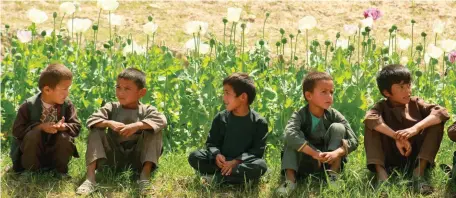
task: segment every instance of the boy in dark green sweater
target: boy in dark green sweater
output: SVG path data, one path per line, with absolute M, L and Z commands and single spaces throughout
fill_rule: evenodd
M 256 93 L 255 87 L 253 81 L 247 74 L 239 73 L 235 73 L 224 79 L 223 84 L 224 93 L 223 100 L 227 109 L 218 113 L 212 123 L 206 143 L 207 148 L 195 151 L 191 153 L 188 160 L 191 166 L 202 174 L 204 180 L 209 183 L 214 179 L 221 182 L 234 183 L 241 183 L 253 180 L 257 180 L 266 172 L 267 168 L 265 161 L 262 159 L 266 144 L 266 139 L 268 130 L 267 121 L 256 112 L 250 108 L 250 104 L 254 101 Z

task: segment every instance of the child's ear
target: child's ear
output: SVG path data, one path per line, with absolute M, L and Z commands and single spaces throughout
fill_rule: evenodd
M 145 88 L 143 88 L 139 90 L 140 97 L 146 96 L 145 95 L 147 91 L 147 89 Z
M 383 95 L 386 97 L 391 97 L 392 96 L 390 92 L 389 91 L 385 89 L 385 90 L 382 91 Z
M 304 95 L 305 99 L 310 100 L 311 100 L 311 92 L 307 91 L 304 93 Z
M 247 93 L 243 93 L 240 95 L 240 99 L 244 101 L 248 101 L 248 97 Z
M 44 86 L 42 90 L 42 92 L 48 94 L 51 90 L 52 89 L 48 86 Z

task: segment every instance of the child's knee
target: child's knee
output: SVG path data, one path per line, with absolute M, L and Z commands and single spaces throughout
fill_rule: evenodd
M 327 129 L 333 133 L 342 134 L 342 135 L 346 133 L 345 132 L 346 130 L 344 125 L 340 123 L 332 123 L 329 128 L 330 129 Z
M 24 137 L 23 140 L 23 144 L 36 144 L 40 143 L 41 139 L 41 133 L 43 133 L 39 130 L 33 130 L 29 131 Z
M 200 150 L 196 150 L 196 151 L 191 152 L 188 157 L 188 160 L 189 164 L 193 166 L 196 165 L 201 157 L 201 153 L 200 153 L 201 151 Z
M 255 164 L 258 168 L 263 175 L 267 170 L 267 165 L 265 160 L 263 159 L 258 159 L 254 161 L 253 164 Z
M 56 144 L 60 147 L 72 147 L 72 143 L 71 136 L 70 137 L 67 133 L 61 132 L 56 134 Z

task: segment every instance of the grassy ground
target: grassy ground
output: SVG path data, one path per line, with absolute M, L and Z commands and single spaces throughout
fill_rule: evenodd
M 274 197 L 274 191 L 281 183 L 280 170 L 280 155 L 278 151 L 269 150 L 266 155 L 269 170 L 258 185 L 236 186 L 216 186 L 206 187 L 201 184 L 199 178 L 187 162 L 187 154 L 196 148 L 190 148 L 186 151 L 167 152 L 160 160 L 159 169 L 155 171 L 151 179 L 153 186 L 152 197 Z M 1 173 L 1 197 L 75 197 L 75 189 L 85 180 L 85 164 L 84 160 L 85 148 L 85 139 L 82 137 L 77 140 L 77 146 L 82 158 L 71 159 L 70 166 L 70 173 L 72 180 L 62 181 L 55 178 L 52 173 L 35 173 L 28 175 L 17 175 L 7 170 L 11 165 L 11 161 L 7 154 L 7 150 L 2 150 Z M 365 157 L 362 139 L 360 136 L 360 147 L 350 155 L 348 163 L 337 188 L 328 188 L 326 184 L 318 179 L 309 177 L 301 182 L 292 197 L 378 197 L 380 192 L 373 190 L 372 175 L 365 167 Z M 97 176 L 97 180 L 101 186 L 100 190 L 93 195 L 93 197 L 138 197 L 137 186 L 135 182 L 137 177 L 131 170 L 115 173 L 111 171 L 100 172 Z M 447 176 L 438 167 L 431 171 L 431 180 L 437 191 L 428 197 L 456 197 L 456 185 L 451 185 Z M 394 185 L 385 189 L 391 197 L 419 197 L 420 195 L 413 193 L 407 180 L 401 176 L 397 176 L 391 179 Z M 436 160 L 438 164 L 444 163 L 449 164 L 452 159 L 452 152 L 456 145 L 445 137 Z

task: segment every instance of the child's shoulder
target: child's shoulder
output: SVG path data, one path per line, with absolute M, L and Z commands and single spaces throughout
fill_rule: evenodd
M 117 101 L 113 101 L 111 102 L 107 102 L 103 105 L 101 106 L 104 108 L 112 109 L 113 108 L 117 108 L 121 106 L 119 102 Z
M 267 124 L 267 120 L 257 112 L 256 111 L 252 109 L 251 112 L 252 117 L 252 121 L 255 121 L 253 122 L 258 123 Z
M 417 96 L 413 96 L 409 98 L 411 99 L 410 100 L 409 104 L 412 103 L 418 103 L 423 102 L 427 103 L 427 101 L 425 101 L 421 98 Z

